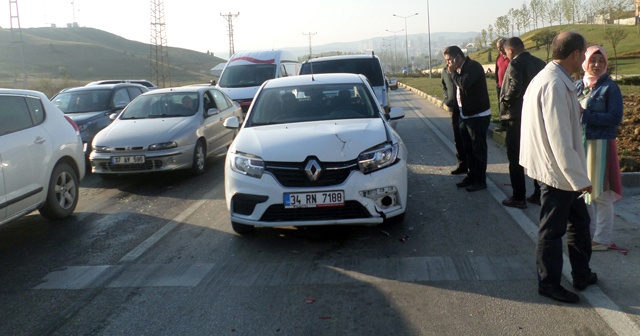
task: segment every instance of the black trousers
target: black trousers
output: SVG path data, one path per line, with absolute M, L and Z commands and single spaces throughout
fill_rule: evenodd
M 460 131 L 460 114 L 459 109 L 457 106 L 449 109 L 452 111 L 451 122 L 454 138 L 454 142 L 456 150 L 456 157 L 458 161 L 458 165 L 463 167 L 467 167 L 466 157 L 466 153 L 463 144 Z
M 566 233 L 567 248 L 572 271 L 573 279 L 584 280 L 591 272 L 589 265 L 591 255 L 590 218 L 584 200 L 578 197 L 580 192 L 557 189 L 540 182 L 541 190 L 541 201 L 540 222 L 537 239 L 536 250 L 536 261 L 539 289 L 552 290 L 561 283 L 563 263 L 563 253 L 562 240 Z
M 491 116 L 484 116 L 482 117 L 460 118 L 460 133 L 466 155 L 466 160 L 469 171 L 467 178 L 474 184 L 486 184 L 486 176 L 488 149 L 487 146 L 487 132 Z
M 525 174 L 524 169 L 519 163 L 521 128 L 520 129 L 521 123 L 520 119 L 508 120 L 506 130 L 505 143 L 507 151 L 507 156 L 509 163 L 509 171 L 510 179 L 513 191 L 513 198 L 520 201 L 525 200 L 526 196 Z

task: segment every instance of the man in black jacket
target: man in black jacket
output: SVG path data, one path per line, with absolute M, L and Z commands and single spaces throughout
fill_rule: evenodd
M 531 80 L 545 67 L 546 63 L 525 50 L 522 40 L 517 37 L 512 37 L 505 42 L 504 47 L 510 62 L 506 70 L 499 98 L 500 119 L 507 122 L 505 141 L 509 163 L 509 173 L 513 192 L 512 196 L 502 201 L 503 206 L 515 207 L 523 209 L 527 207 L 526 200 L 525 174 L 524 169 L 519 163 L 520 148 L 521 116 L 524 94 Z M 539 203 L 540 187 L 535 181 L 535 191 L 531 198 L 537 197 Z
M 484 70 L 481 64 L 465 56 L 461 49 L 456 46 L 446 47 L 443 53 L 447 64 L 447 72 L 456 86 L 456 97 L 460 111 L 460 127 L 461 137 L 466 154 L 469 171 L 466 177 L 460 182 L 455 185 L 459 187 L 464 187 L 470 192 L 486 189 L 487 147 L 487 142 L 486 138 L 491 116 L 490 104 Z
M 451 171 L 451 175 L 466 174 L 468 171 L 466 160 L 466 154 L 463 145 L 459 128 L 460 120 L 460 114 L 456 97 L 456 87 L 447 71 L 447 67 L 445 67 L 442 72 L 443 100 L 444 104 L 452 114 L 451 117 L 452 128 L 454 137 L 454 142 L 456 150 L 457 163 L 457 167 Z

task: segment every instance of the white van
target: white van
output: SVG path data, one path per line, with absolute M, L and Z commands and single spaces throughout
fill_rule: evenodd
M 264 81 L 275 78 L 297 75 L 300 68 L 300 64 L 295 54 L 291 52 L 282 50 L 264 50 L 262 51 L 252 51 L 236 53 L 230 58 L 222 72 L 217 86 L 227 94 L 232 99 L 240 104 L 245 115 L 257 91 Z

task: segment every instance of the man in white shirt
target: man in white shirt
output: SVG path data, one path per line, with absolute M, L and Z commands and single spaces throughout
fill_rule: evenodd
M 572 32 L 565 32 L 556 36 L 552 42 L 553 60 L 532 80 L 525 93 L 521 121 L 520 165 L 524 167 L 528 176 L 539 181 L 541 186 L 541 204 L 540 221 L 536 249 L 536 263 L 538 275 L 538 290 L 539 294 L 561 302 L 574 303 L 579 301 L 578 295 L 560 286 L 563 263 L 562 238 L 567 233 L 568 254 L 572 269 L 573 287 L 578 290 L 583 290 L 588 286 L 597 283 L 597 275 L 590 270 L 589 263 L 591 255 L 590 218 L 584 201 L 580 194 L 591 192 L 592 186 L 587 174 L 586 163 L 580 123 L 581 112 L 571 74 L 578 72 L 585 58 L 586 42 L 582 35 Z

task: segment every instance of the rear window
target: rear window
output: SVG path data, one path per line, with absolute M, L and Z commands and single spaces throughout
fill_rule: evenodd
M 224 69 L 219 82 L 220 87 L 230 88 L 253 87 L 262 85 L 267 80 L 275 78 L 276 70 L 276 64 L 249 64 L 247 65 L 241 65 L 229 66 Z
M 308 62 L 303 64 L 300 73 L 301 75 L 315 73 L 346 73 L 361 74 L 367 77 L 372 86 L 384 86 L 384 81 L 383 74 L 378 59 L 371 57 L 373 58 L 351 59 L 346 59 L 322 61 Z

